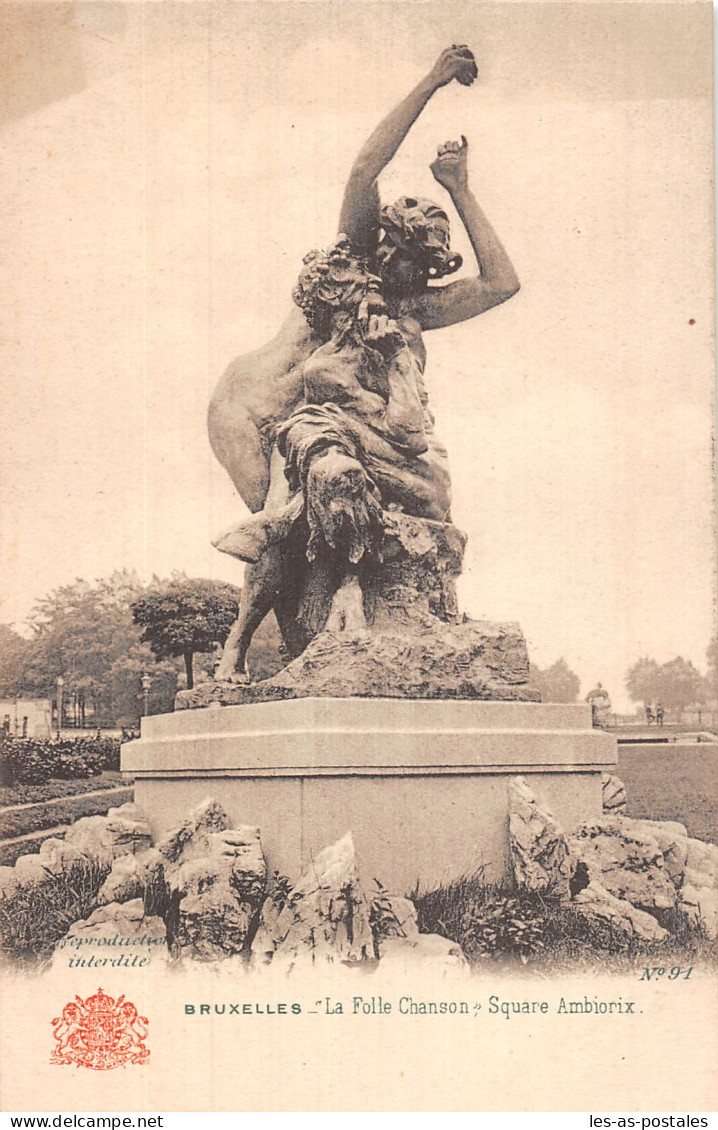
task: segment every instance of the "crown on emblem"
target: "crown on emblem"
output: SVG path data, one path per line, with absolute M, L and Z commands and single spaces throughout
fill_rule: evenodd
M 113 1013 L 115 1008 L 115 999 L 104 993 L 100 987 L 97 994 L 86 999 L 84 1003 L 87 1010 L 90 1015 L 97 1017 Z

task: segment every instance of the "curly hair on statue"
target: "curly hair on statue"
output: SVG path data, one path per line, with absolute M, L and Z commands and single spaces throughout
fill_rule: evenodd
M 379 257 L 383 269 L 387 266 L 392 255 L 401 250 L 415 262 L 428 278 L 437 279 L 455 272 L 462 266 L 462 255 L 450 252 L 450 230 L 448 215 L 441 207 L 430 200 L 403 196 L 393 204 L 383 207 L 380 213 L 379 222 L 384 234 L 379 244 L 383 252 Z
M 304 257 L 302 270 L 292 293 L 294 302 L 299 306 L 316 336 L 323 340 L 328 340 L 332 331 L 332 321 L 341 324 L 343 320 L 345 332 L 355 325 L 359 307 L 370 289 L 377 289 L 381 280 L 370 273 L 367 262 L 353 254 L 350 243 L 346 236 L 340 235 L 334 246 L 327 250 L 313 250 Z

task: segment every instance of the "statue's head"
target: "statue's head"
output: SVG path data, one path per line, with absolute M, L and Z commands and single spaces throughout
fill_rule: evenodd
M 380 214 L 380 236 L 376 254 L 376 265 L 389 297 L 399 297 L 423 292 L 428 281 L 441 278 L 458 270 L 462 263 L 461 255 L 451 252 L 449 219 L 445 211 L 430 200 L 403 196 L 392 205 L 383 207 Z
M 383 304 L 379 293 L 380 279 L 370 273 L 366 261 L 354 255 L 347 237 L 341 234 L 333 247 L 326 251 L 313 250 L 304 257 L 303 266 L 293 293 L 294 302 L 302 309 L 309 324 L 317 337 L 326 342 L 337 328 L 347 330 L 355 326 L 362 302 L 369 301 L 373 310 Z

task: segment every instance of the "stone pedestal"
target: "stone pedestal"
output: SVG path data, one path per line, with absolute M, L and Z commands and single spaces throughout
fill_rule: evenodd
M 189 710 L 143 719 L 141 738 L 122 747 L 122 770 L 135 775 L 135 801 L 148 813 L 155 837 L 181 822 L 195 805 L 210 794 L 222 804 L 234 824 L 259 825 L 268 866 L 295 880 L 318 852 L 350 830 L 354 833 L 361 874 L 366 885 L 376 878 L 395 893 L 409 892 L 419 881 L 423 889 L 484 867 L 487 881 L 502 879 L 508 868 L 508 782 L 520 774 L 567 829 L 601 814 L 602 774 L 616 766 L 616 739 L 591 728 L 590 706 L 539 703 L 307 697 L 280 701 Z

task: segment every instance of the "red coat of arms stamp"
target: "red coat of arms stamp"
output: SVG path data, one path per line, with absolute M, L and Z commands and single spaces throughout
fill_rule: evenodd
M 64 1007 L 62 1015 L 52 1020 L 53 1032 L 56 1043 L 50 1062 L 54 1064 L 77 1065 L 96 1070 L 109 1070 L 129 1063 L 142 1065 L 148 1061 L 150 1053 L 144 1042 L 148 1032 L 148 1019 L 138 1014 L 137 1008 L 122 995 L 115 999 L 103 992 L 100 987 L 97 994 L 84 1000 L 78 996 Z

